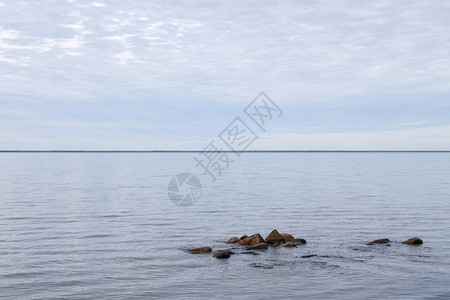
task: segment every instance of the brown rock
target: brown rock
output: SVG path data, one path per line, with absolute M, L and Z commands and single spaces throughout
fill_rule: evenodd
M 387 238 L 382 238 L 384 239 L 379 239 L 372 241 L 366 244 L 368 245 L 381 244 L 385 244 L 390 242 L 391 241 Z
M 240 240 L 242 240 L 248 237 L 245 233 L 244 235 L 240 237 Z
M 285 242 L 288 242 L 292 240 L 293 239 L 295 238 L 291 235 L 287 233 L 281 233 L 280 235 L 282 236 Z
M 297 245 L 292 242 L 286 242 L 280 245 L 283 247 L 296 247 Z
M 236 254 L 234 252 L 227 250 L 216 250 L 213 255 L 215 257 L 220 259 L 224 259 L 229 258 L 232 254 Z
M 295 238 L 289 241 L 293 243 L 296 245 L 301 245 L 306 244 L 306 240 L 301 238 Z
M 225 243 L 237 243 L 241 240 L 240 239 L 236 237 L 232 237 Z
M 246 238 L 245 238 L 238 243 L 241 245 L 253 246 L 262 243 L 264 243 L 264 240 L 260 234 L 254 234 L 250 236 Z
M 198 247 L 200 248 L 195 248 L 187 250 L 190 251 L 188 252 L 195 254 L 204 253 L 208 253 L 212 251 L 211 247 Z
M 284 239 L 275 228 L 270 234 L 266 237 L 265 242 L 269 244 L 280 244 L 284 242 L 285 241 Z
M 266 243 L 262 243 L 258 244 L 255 244 L 257 245 L 247 247 L 246 249 L 249 250 L 263 250 L 268 249 L 268 244 Z
M 402 242 L 403 244 L 414 245 L 418 245 L 423 244 L 423 240 L 417 237 L 412 237 L 414 238 L 411 238 L 407 240 Z

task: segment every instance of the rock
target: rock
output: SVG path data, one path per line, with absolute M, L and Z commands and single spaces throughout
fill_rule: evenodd
M 242 240 L 248 237 L 245 233 L 244 235 L 240 237 L 240 240 Z
M 234 252 L 227 250 L 216 250 L 213 255 L 215 257 L 220 259 L 224 259 L 229 258 L 232 254 L 236 254 Z
M 402 242 L 402 244 L 413 245 L 418 245 L 423 244 L 423 240 L 417 237 L 412 237 L 414 238 L 411 238 L 407 240 Z
M 288 242 L 294 239 L 295 238 L 291 235 L 287 233 L 281 233 L 280 235 L 282 236 L 285 242 Z
M 372 241 L 366 244 L 368 245 L 381 244 L 385 244 L 390 242 L 391 241 L 387 238 L 382 238 L 384 239 L 379 239 Z
M 283 247 L 296 247 L 297 245 L 292 242 L 286 242 L 280 245 Z
M 212 251 L 211 247 L 198 247 L 200 248 L 195 248 L 187 250 L 190 251 L 188 252 L 195 254 L 204 253 L 208 253 Z
M 291 242 L 295 244 L 296 245 L 301 245 L 306 244 L 306 240 L 301 238 L 295 238 L 289 241 L 290 242 Z
M 253 246 L 250 246 L 245 249 L 249 250 L 263 250 L 268 249 L 268 244 L 266 243 L 260 243 Z
M 389 244 L 385 244 L 385 246 L 390 247 L 392 245 Z
M 284 239 L 275 228 L 270 234 L 266 237 L 265 242 L 269 244 L 280 244 L 284 242 L 285 241 Z
M 238 243 L 241 245 L 253 246 L 262 243 L 264 243 L 264 240 L 260 234 L 254 234 L 250 236 L 246 238 L 245 238 Z
M 318 256 L 315 254 L 309 254 L 311 255 L 306 255 L 300 257 L 302 258 L 308 258 Z
M 236 237 L 232 237 L 225 243 L 237 243 L 241 240 L 240 239 Z

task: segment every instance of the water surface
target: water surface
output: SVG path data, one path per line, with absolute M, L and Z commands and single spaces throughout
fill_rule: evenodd
M 229 170 L 214 183 L 201 176 L 204 194 L 196 205 L 189 207 L 174 206 L 167 197 L 167 185 L 171 177 L 180 172 L 196 172 L 193 153 L 0 153 L 0 295 L 8 299 L 93 299 L 190 298 L 243 299 L 287 297 L 354 299 L 369 298 L 450 298 L 450 204 L 450 153 L 245 153 L 232 164 Z M 294 248 L 272 248 L 259 255 L 235 255 L 227 260 L 218 260 L 209 255 L 195 255 L 185 252 L 187 248 L 208 245 L 216 249 L 226 249 L 225 240 L 232 236 L 256 233 L 266 235 L 274 228 L 308 240 L 308 244 Z M 415 247 L 399 244 L 403 240 L 417 235 L 425 241 L 424 245 Z M 392 240 L 391 247 L 364 245 L 371 240 L 386 237 Z M 255 268 L 253 264 L 268 265 L 273 269 Z M 300 257 L 309 254 L 318 255 L 310 258 Z

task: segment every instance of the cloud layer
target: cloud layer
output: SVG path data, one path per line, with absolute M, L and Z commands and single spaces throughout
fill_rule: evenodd
M 121 141 L 133 148 L 184 148 L 186 141 L 201 141 L 217 133 L 252 99 L 263 89 L 283 106 L 288 113 L 273 130 L 277 134 L 312 134 L 320 127 L 320 133 L 369 131 L 408 130 L 413 126 L 422 128 L 449 125 L 442 115 L 449 112 L 448 97 L 450 89 L 450 20 L 450 5 L 444 1 L 218 1 L 47 1 L 33 2 L 0 0 L 0 119 L 2 123 L 0 148 L 64 148 L 79 144 L 79 148 L 91 148 L 95 140 L 105 140 L 104 148 L 121 148 Z M 357 116 L 375 116 L 366 129 Z M 139 144 L 144 136 L 156 142 Z M 441 142 L 440 147 L 450 149 L 450 142 Z M 350 142 L 343 148 L 353 148 L 359 145 Z M 268 148 L 278 148 L 280 140 Z

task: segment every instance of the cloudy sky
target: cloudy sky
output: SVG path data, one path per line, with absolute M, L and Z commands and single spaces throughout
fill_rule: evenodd
M 450 1 L 217 1 L 86 1 L 82 0 L 26 1 L 0 0 L 0 149 L 79 149 L 104 150 L 202 149 L 222 131 L 263 90 L 285 113 L 269 125 L 265 133 L 257 132 L 260 137 L 249 149 L 450 150 Z

